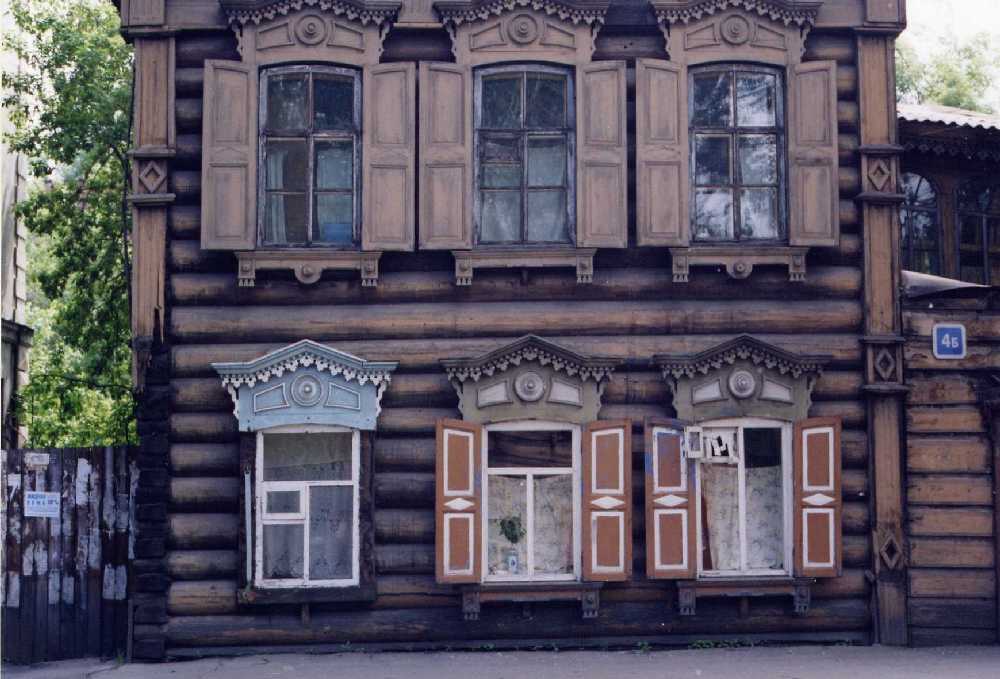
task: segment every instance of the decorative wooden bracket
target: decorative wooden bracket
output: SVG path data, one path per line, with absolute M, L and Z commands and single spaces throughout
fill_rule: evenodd
M 521 603 L 528 607 L 534 603 L 554 601 L 579 601 L 581 605 L 581 614 L 584 619 L 592 619 L 598 616 L 600 601 L 600 591 L 603 584 L 599 582 L 572 582 L 568 583 L 497 583 L 468 585 L 462 586 L 462 610 L 465 621 L 475 621 L 479 619 L 482 604 L 493 602 Z
M 682 580 L 677 582 L 679 615 L 691 616 L 696 614 L 696 602 L 698 597 L 724 597 L 741 599 L 741 615 L 748 613 L 748 599 L 752 597 L 775 596 L 787 595 L 792 598 L 794 613 L 799 614 L 808 612 L 811 604 L 811 587 L 815 580 L 811 578 L 760 578 L 733 580 Z
M 686 283 L 689 279 L 690 266 L 713 265 L 725 266 L 728 275 L 735 279 L 747 279 L 756 265 L 783 265 L 788 267 L 789 277 L 792 282 L 801 282 L 805 280 L 807 248 L 802 247 L 742 246 L 721 245 L 680 248 L 670 248 L 674 283 Z
M 470 286 L 476 268 L 530 268 L 571 267 L 576 269 L 578 283 L 591 283 L 593 279 L 593 259 L 596 249 L 590 248 L 509 248 L 505 249 L 490 249 L 454 251 L 456 286 Z
M 309 285 L 317 282 L 325 270 L 358 270 L 361 275 L 361 283 L 363 287 L 375 287 L 378 281 L 380 252 L 325 251 L 321 250 L 259 250 L 237 252 L 238 266 L 238 282 L 240 287 L 255 287 L 256 272 L 266 270 L 283 270 L 292 269 L 298 282 Z

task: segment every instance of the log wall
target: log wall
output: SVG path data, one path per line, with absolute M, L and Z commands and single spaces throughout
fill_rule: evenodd
M 460 641 L 528 644 L 542 638 L 577 639 L 576 643 L 634 644 L 637 638 L 679 643 L 714 638 L 866 641 L 871 626 L 870 587 L 864 573 L 871 566 L 868 443 L 860 337 L 863 325 L 861 231 L 854 197 L 860 192 L 857 86 L 854 39 L 847 33 L 816 30 L 810 34 L 806 59 L 835 59 L 839 66 L 842 243 L 838 248 L 811 250 L 805 284 L 788 283 L 787 271 L 760 267 L 745 281 L 730 280 L 722 270 L 694 269 L 689 284 L 673 284 L 666 249 L 598 251 L 593 285 L 577 285 L 572 271 L 481 271 L 470 288 L 455 287 L 450 253 L 386 253 L 377 288 L 362 288 L 355 274 L 326 274 L 318 284 L 303 287 L 283 272 L 258 276 L 255 288 L 237 288 L 235 257 L 199 248 L 201 93 L 204 59 L 237 59 L 235 39 L 227 32 L 181 32 L 175 36 L 177 154 L 171 164 L 170 189 L 177 197 L 168 215 L 166 323 L 169 465 L 164 502 L 165 522 L 152 529 L 165 552 L 155 582 L 165 587 L 165 602 L 136 617 L 135 640 L 170 657 L 297 644 L 393 643 L 416 647 Z M 752 599 L 744 616 L 737 600 L 705 600 L 694 617 L 678 617 L 673 585 L 644 580 L 642 488 L 635 490 L 635 580 L 605 588 L 597 621 L 582 621 L 577 608 L 558 604 L 536 606 L 529 620 L 511 606 L 485 606 L 479 623 L 464 623 L 457 594 L 434 581 L 434 427 L 437 417 L 458 417 L 457 399 L 440 366 L 440 359 L 479 354 L 531 331 L 585 353 L 623 359 L 606 392 L 601 418 L 671 416 L 670 393 L 648 361 L 656 353 L 695 353 L 744 332 L 791 351 L 831 356 L 830 366 L 816 386 L 810 416 L 840 415 L 844 423 L 844 576 L 817 583 L 808 615 L 794 616 L 788 599 Z M 297 608 L 237 606 L 238 438 L 231 403 L 209 363 L 249 359 L 305 337 L 369 358 L 401 362 L 385 397 L 374 447 L 375 546 L 378 598 L 370 609 L 315 604 L 306 623 Z M 629 59 L 629 98 L 634 96 L 634 57 L 663 57 L 662 37 L 654 26 L 607 27 L 598 42 L 597 59 Z M 388 40 L 383 60 L 451 59 L 448 40 L 426 31 Z M 641 480 L 643 438 L 637 428 L 633 446 L 636 478 Z M 634 141 L 634 103 L 629 106 L 630 139 Z M 634 189 L 630 191 L 630 224 L 634 224 Z M 634 146 L 630 152 L 630 173 L 635 171 Z
M 909 618 L 911 642 L 915 645 L 937 645 L 953 643 L 994 643 L 998 641 L 998 562 L 996 473 L 995 430 L 991 434 L 981 402 L 983 389 L 990 385 L 990 376 L 1000 375 L 1000 310 L 995 304 L 991 311 L 983 303 L 937 301 L 911 305 L 903 313 L 907 383 L 910 388 L 906 405 L 906 452 L 909 553 Z M 959 361 L 934 359 L 931 344 L 932 326 L 938 322 L 958 322 L 966 325 L 969 345 L 967 358 Z

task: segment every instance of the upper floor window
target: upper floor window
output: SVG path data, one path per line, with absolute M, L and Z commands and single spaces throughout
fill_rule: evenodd
M 261 76 L 260 99 L 260 184 L 259 219 L 262 242 L 266 245 L 305 245 L 352 247 L 359 241 L 359 178 L 361 94 L 360 71 L 324 66 L 290 66 L 266 69 Z
M 784 237 L 785 188 L 784 171 L 784 114 L 781 76 L 776 69 L 745 65 L 712 65 L 690 69 L 689 104 L 692 180 L 692 234 L 695 241 L 777 240 Z
M 939 245 L 940 233 L 936 191 L 929 181 L 921 175 L 913 173 L 905 173 L 902 178 L 905 203 L 900 207 L 902 266 L 907 270 L 936 275 L 940 273 L 940 249 Z
M 1000 183 L 987 179 L 966 181 L 958 190 L 959 256 L 959 275 L 962 280 L 984 284 L 1000 284 Z
M 573 80 L 568 68 L 535 65 L 517 65 L 481 69 L 475 73 L 475 131 L 477 241 L 481 244 L 529 244 L 572 243 L 574 239 L 574 109 Z

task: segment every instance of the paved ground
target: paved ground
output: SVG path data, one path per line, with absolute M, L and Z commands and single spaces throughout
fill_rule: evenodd
M 1000 646 L 986 647 L 951 647 L 931 649 L 901 649 L 877 647 L 777 647 L 639 652 L 633 651 L 608 652 L 588 651 L 560 652 L 405 653 L 316 655 L 267 655 L 228 659 L 213 659 L 153 665 L 104 663 L 94 660 L 66 661 L 27 668 L 3 666 L 3 677 L 13 679 L 276 679 L 511 679 L 652 679 L 733 677 L 739 679 L 1000 679 Z

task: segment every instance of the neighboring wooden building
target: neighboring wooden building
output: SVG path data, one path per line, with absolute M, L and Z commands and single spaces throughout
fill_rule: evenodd
M 136 48 L 133 326 L 141 444 L 136 510 L 134 655 L 149 660 L 309 645 L 332 650 L 371 643 L 398 647 L 681 644 L 709 638 L 909 643 L 908 538 L 904 510 L 904 343 L 899 294 L 899 159 L 892 66 L 894 38 L 904 26 L 903 0 L 485 0 L 407 3 L 354 0 L 122 0 L 123 29 Z

